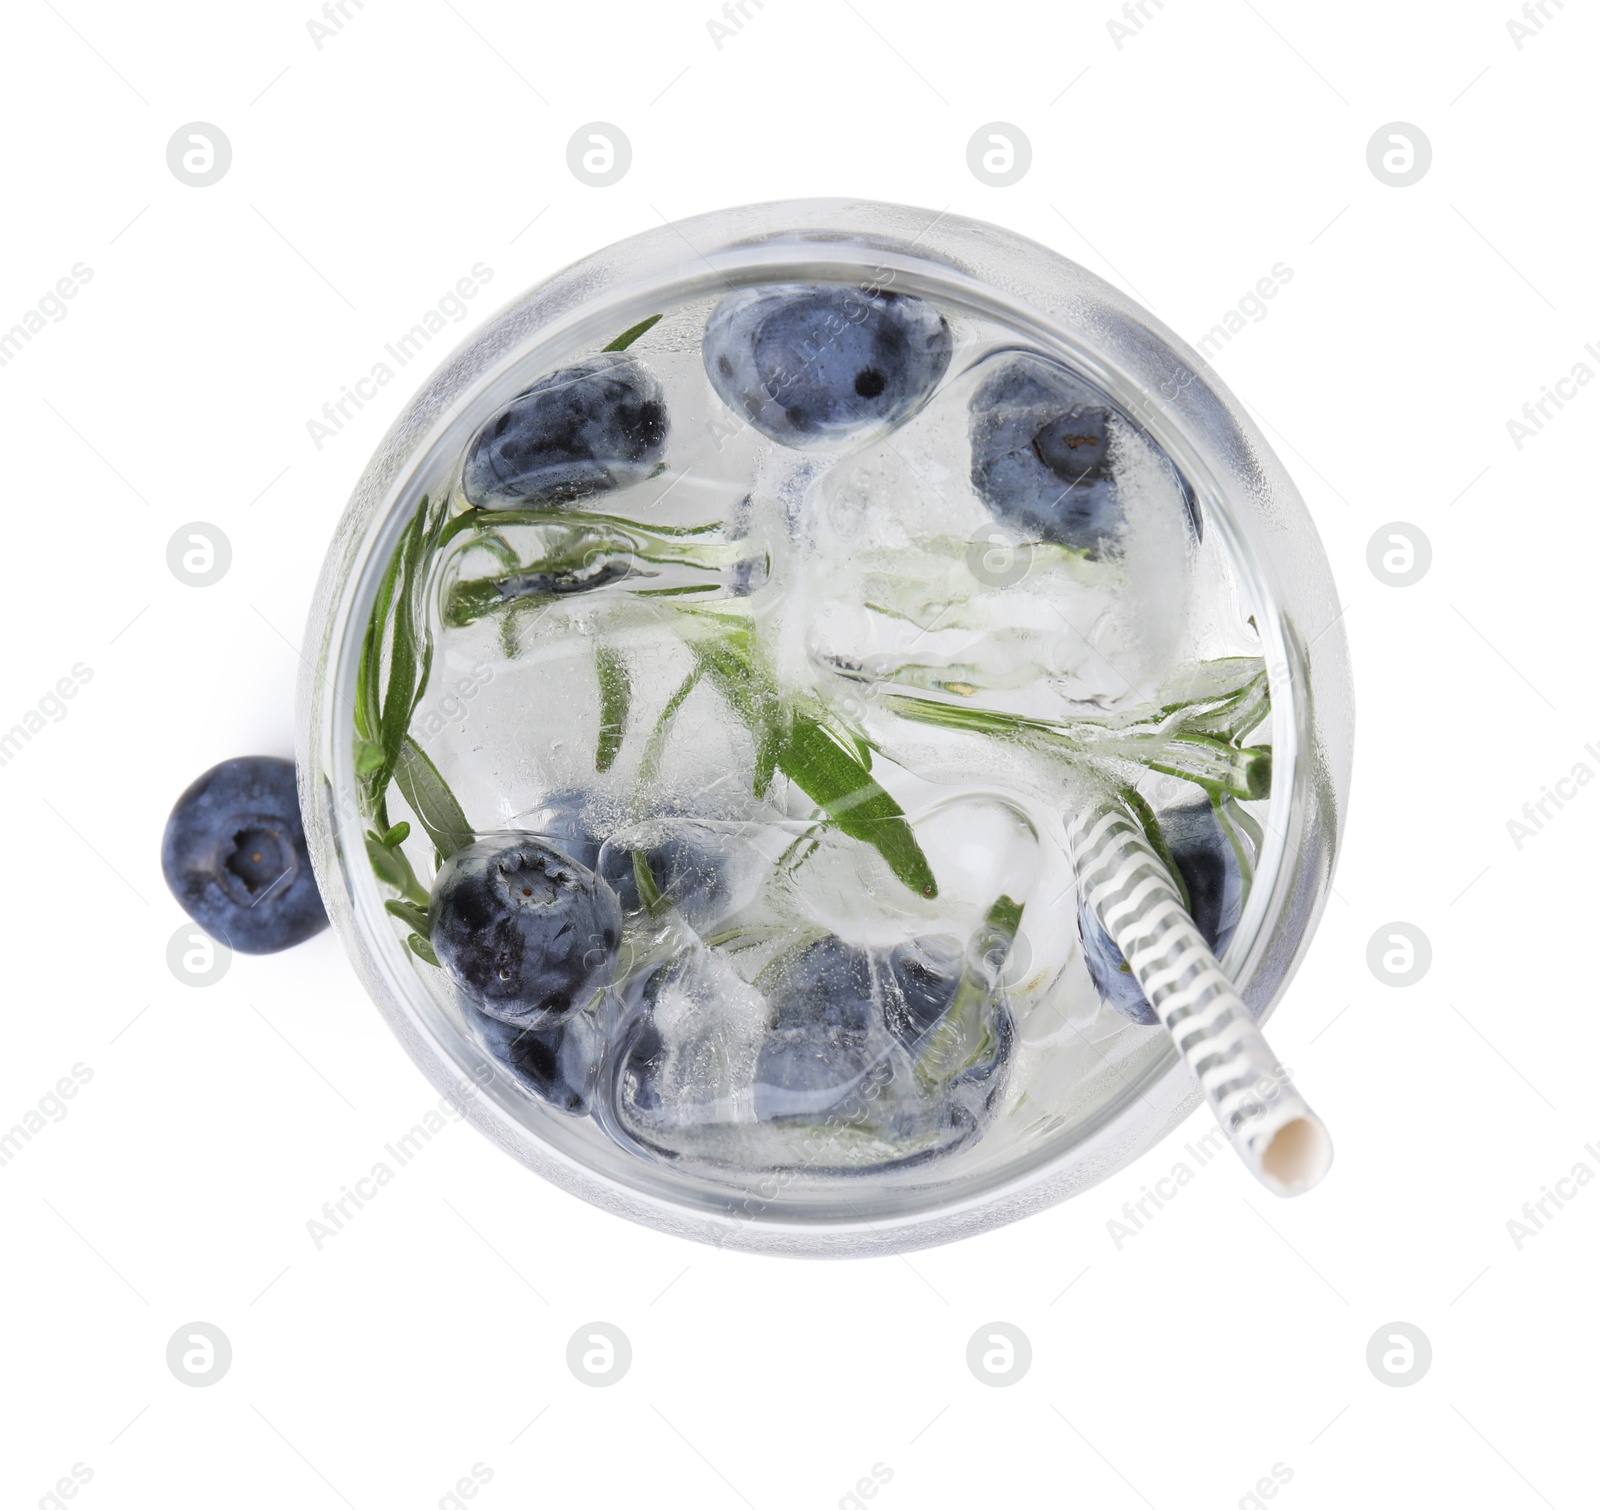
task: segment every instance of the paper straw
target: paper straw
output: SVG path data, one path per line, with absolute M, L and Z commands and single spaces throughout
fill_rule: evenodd
M 1067 839 L 1082 899 L 1125 957 L 1145 996 L 1178 1049 L 1231 1145 L 1264 1186 L 1282 1197 L 1302 1193 L 1320 1182 L 1332 1162 L 1332 1143 L 1324 1125 L 1291 1082 L 1186 909 L 1171 876 L 1140 826 L 1121 805 L 1106 801 L 1067 821 Z

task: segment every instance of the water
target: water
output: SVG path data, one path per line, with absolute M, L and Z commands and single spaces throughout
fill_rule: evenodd
M 1056 406 L 1095 397 L 1073 373 L 1026 353 L 1003 325 L 949 310 L 952 356 L 934 395 L 905 421 L 804 450 L 768 439 L 727 408 L 708 382 L 700 344 L 714 300 L 671 309 L 629 352 L 659 382 L 669 424 L 663 455 L 643 481 L 507 515 L 481 514 L 431 561 L 424 602 L 434 653 L 410 728 L 477 833 L 517 828 L 543 834 L 618 890 L 628 923 L 611 982 L 539 1063 L 561 1066 L 523 1090 L 635 1152 L 734 1177 L 779 1170 L 822 1181 L 956 1158 L 996 1158 L 1090 1114 L 1151 1034 L 1104 1004 L 1086 969 L 1062 817 L 1101 785 L 1132 789 L 1158 814 L 1210 801 L 1247 886 L 1267 772 L 1260 644 L 1225 548 L 1169 461 L 1129 419 L 1113 411 L 1100 434 L 1063 433 L 1115 486 L 1080 486 L 1082 521 L 1065 541 L 1023 508 L 1004 518 L 984 498 L 972 450 L 1003 423 L 1041 436 L 1028 454 L 1048 455 L 1060 436 L 1038 430 Z M 461 1020 L 505 1063 L 507 1033 L 460 1003 Z M 433 848 L 419 827 L 401 848 L 426 887 Z M 389 819 L 415 815 L 391 793 Z

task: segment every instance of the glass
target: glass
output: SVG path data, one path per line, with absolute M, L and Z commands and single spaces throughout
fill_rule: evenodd
M 1252 1012 L 1269 1013 L 1292 977 L 1326 899 L 1348 792 L 1353 713 L 1346 647 L 1326 558 L 1288 474 L 1205 361 L 1132 302 L 1059 254 L 987 224 L 893 205 L 820 199 L 729 209 L 644 233 L 580 261 L 504 308 L 434 374 L 381 443 L 338 526 L 309 620 L 298 751 L 308 839 L 334 926 L 378 1008 L 426 1075 L 479 1129 L 547 1179 L 611 1211 L 687 1237 L 755 1251 L 834 1255 L 903 1251 L 984 1230 L 1078 1193 L 1144 1152 L 1194 1110 L 1198 1098 L 1164 1032 L 1119 1017 L 1095 994 L 1069 875 L 1053 869 L 1060 828 L 1035 780 L 974 769 L 974 738 L 1011 750 L 1048 689 L 1074 711 L 1031 740 L 1065 752 L 1060 791 L 1070 803 L 1088 738 L 1163 813 L 1211 791 L 1248 877 L 1222 958 Z M 625 963 L 565 1052 L 599 1062 L 594 1116 L 529 1095 L 503 1061 L 508 1033 L 468 1005 L 447 974 L 415 954 L 372 860 L 371 740 L 359 736 L 363 642 L 391 566 L 427 500 L 438 521 L 497 484 L 461 466 L 482 430 L 543 375 L 573 366 L 656 314 L 665 318 L 627 349 L 663 384 L 667 436 L 614 491 L 558 499 L 561 524 L 511 513 L 500 531 L 477 515 L 434 563 L 425 593 L 435 651 L 409 727 L 482 834 L 539 833 L 574 848 L 563 782 L 605 760 L 606 683 L 573 681 L 577 652 L 595 669 L 618 615 L 650 600 L 664 625 L 656 640 L 635 620 L 616 646 L 634 685 L 608 757 L 620 768 L 673 748 L 686 768 L 736 765 L 756 743 L 755 724 L 700 710 L 709 741 L 671 733 L 671 692 L 685 664 L 684 626 L 759 603 L 808 605 L 770 654 L 800 656 L 831 728 L 875 741 L 886 787 L 894 775 L 913 845 L 842 818 L 791 747 L 773 783 L 789 807 L 725 813 L 655 804 L 653 828 L 612 828 L 588 860 L 626 896 Z M 798 410 L 738 415 L 702 355 L 708 319 L 732 331 L 743 291 L 796 285 L 836 289 L 848 323 L 889 300 L 944 316 L 951 351 L 934 384 L 880 426 L 818 447 L 771 444 L 760 430 L 804 421 Z M 774 1011 L 868 962 L 874 1000 L 913 1001 L 907 980 L 948 979 L 968 1006 L 960 1069 L 927 1092 L 927 1036 L 865 1027 L 886 1093 L 846 1138 L 783 1059 Z M 1032 448 L 1110 446 L 1119 470 L 1125 533 L 1051 539 L 1020 516 L 983 515 L 971 449 L 1007 452 L 991 416 L 1041 387 L 1101 406 L 1111 435 L 1036 437 Z M 1164 745 L 1134 710 L 1180 702 L 1195 728 L 1224 728 L 1224 711 L 1250 703 L 1261 723 L 1241 738 Z M 696 1003 L 730 1001 L 761 975 L 743 1048 L 759 1068 L 728 1069 L 727 1035 L 704 1037 Z M 659 1028 L 680 1023 L 718 1069 L 666 1093 Z M 639 871 L 636 854 L 713 852 L 722 913 L 696 917 L 695 866 Z M 944 606 L 972 616 L 960 679 L 927 612 L 936 573 L 946 571 Z M 435 849 L 404 798 L 392 799 L 414 832 L 396 847 L 428 885 Z M 732 677 L 702 676 L 693 695 L 727 713 L 751 671 L 742 660 Z M 697 993 L 683 984 L 747 947 L 762 964 Z M 775 877 L 799 844 L 811 869 L 775 901 Z M 764 954 L 750 918 L 788 926 Z M 1056 634 L 1027 618 L 1042 602 L 1062 619 Z M 1171 595 L 1185 602 L 1180 630 L 1161 625 Z M 914 851 L 942 874 L 932 901 Z M 939 526 L 922 532 L 907 507 L 919 500 Z M 1021 637 L 1034 661 L 994 655 Z M 1021 662 L 1032 681 L 1002 685 Z

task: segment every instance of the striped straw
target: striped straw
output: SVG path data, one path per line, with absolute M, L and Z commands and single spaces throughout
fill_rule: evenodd
M 1170 874 L 1138 824 L 1121 805 L 1105 801 L 1067 821 L 1068 844 L 1082 897 L 1127 961 L 1146 998 L 1183 1057 L 1223 1131 L 1245 1164 L 1270 1191 L 1283 1196 L 1299 1194 L 1319 1183 L 1332 1162 L 1332 1143 L 1324 1125 L 1293 1085 L 1184 906 Z

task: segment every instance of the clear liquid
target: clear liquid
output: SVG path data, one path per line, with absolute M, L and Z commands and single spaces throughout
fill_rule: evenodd
M 671 425 L 663 468 L 649 479 L 481 536 L 468 533 L 437 563 L 428 598 L 435 657 L 411 727 L 479 833 L 525 829 L 568 844 L 576 817 L 601 844 L 595 868 L 635 882 L 612 987 L 592 1003 L 564 1055 L 594 1137 L 736 1180 L 772 1170 L 821 1181 L 954 1159 L 998 1161 L 1109 1100 L 1153 1032 L 1106 1007 L 1085 966 L 1063 820 L 1098 783 L 1132 787 L 1157 810 L 1213 798 L 1248 879 L 1258 803 L 1151 768 L 1175 763 L 1159 729 L 1160 710 L 1244 686 L 1261 671 L 1259 640 L 1218 531 L 1194 530 L 1178 474 L 1134 424 L 1114 418 L 1111 444 L 1125 526 L 1104 559 L 1025 539 L 993 516 L 972 485 L 968 411 L 973 392 L 1019 342 L 1003 325 L 950 314 L 956 350 L 939 391 L 903 426 L 834 450 L 798 452 L 766 439 L 723 406 L 705 377 L 700 340 L 714 300 L 676 307 L 632 351 L 663 383 Z M 772 759 L 740 683 L 789 720 L 798 711 L 855 760 L 870 752 L 870 777 L 899 810 L 937 889 L 927 896 L 898 846 L 864 838 Z M 827 991 L 809 987 L 803 955 L 821 944 L 866 958 L 869 1011 L 836 1029 L 805 1025 Z M 899 950 L 931 954 L 956 1003 L 922 1036 L 891 1029 L 906 1009 L 904 982 L 882 963 Z M 563 574 L 564 590 L 504 598 L 505 582 Z M 811 1061 L 832 1055 L 838 1100 L 814 1086 Z M 505 1037 L 460 1002 L 462 1024 L 491 1047 Z M 678 854 L 642 887 L 633 854 Z M 414 833 L 406 853 L 426 881 L 432 847 Z M 994 926 L 1002 901 L 1021 908 L 1015 928 Z M 705 652 L 734 645 L 718 679 Z

